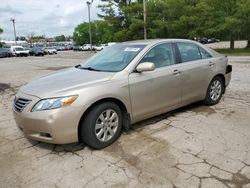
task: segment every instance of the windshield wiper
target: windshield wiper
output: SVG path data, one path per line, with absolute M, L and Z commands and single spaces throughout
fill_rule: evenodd
M 79 64 L 74 67 L 76 68 L 81 68 L 81 65 Z
M 76 67 L 77 68 L 78 68 L 91 71 L 102 71 L 91 67 L 81 67 L 81 65 Z

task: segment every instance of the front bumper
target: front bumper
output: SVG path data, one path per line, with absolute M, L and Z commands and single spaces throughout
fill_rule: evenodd
M 226 69 L 225 80 L 225 86 L 228 86 L 231 80 L 232 69 L 232 65 L 227 65 Z
M 20 112 L 16 111 L 13 107 L 13 112 L 16 123 L 23 131 L 26 137 L 31 139 L 50 143 L 59 144 L 64 144 L 76 142 L 78 141 L 78 127 L 79 121 L 81 117 L 79 117 L 79 109 L 75 107 L 70 106 L 63 108 L 48 110 L 43 111 L 31 112 L 32 107 L 40 100 L 38 97 L 33 96 L 18 92 L 17 97 L 29 99 L 32 101 Z
M 19 53 L 15 53 L 16 56 L 25 56 L 29 54 L 25 52 L 21 52 Z

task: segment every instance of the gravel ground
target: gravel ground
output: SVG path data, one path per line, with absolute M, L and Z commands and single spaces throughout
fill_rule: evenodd
M 41 57 L 0 58 L 0 187 L 8 188 L 13 187 L 43 187 L 125 187 L 155 187 L 167 187 L 210 188 L 231 187 L 242 188 L 250 187 L 250 57 L 229 57 L 233 70 L 232 81 L 220 103 L 215 106 L 205 106 L 200 103 L 193 104 L 185 107 L 142 122 L 133 126 L 132 130 L 122 134 L 118 141 L 109 147 L 102 150 L 93 150 L 82 144 L 56 145 L 27 140 L 16 126 L 12 114 L 12 104 L 13 96 L 20 86 L 33 77 L 78 64 L 91 55 L 89 53 L 79 52 L 61 52 L 57 55 Z

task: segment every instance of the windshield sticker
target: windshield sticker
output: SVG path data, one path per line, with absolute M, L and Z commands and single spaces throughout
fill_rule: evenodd
M 133 48 L 127 47 L 127 49 L 126 47 L 124 51 L 132 52 L 136 52 L 140 50 L 140 48 Z

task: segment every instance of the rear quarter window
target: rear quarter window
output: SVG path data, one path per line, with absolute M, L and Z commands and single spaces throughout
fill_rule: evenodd
M 209 54 L 206 50 L 201 47 L 199 47 L 199 49 L 202 59 L 207 59 L 212 57 L 211 54 Z

